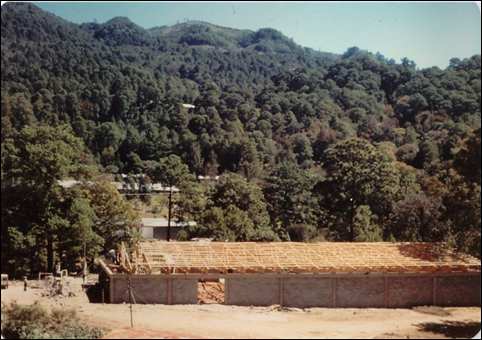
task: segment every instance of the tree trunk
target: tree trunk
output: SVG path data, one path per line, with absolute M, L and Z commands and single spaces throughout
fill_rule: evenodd
M 54 258 L 53 241 L 53 237 L 51 233 L 48 233 L 47 238 L 47 260 L 48 272 L 53 272 L 54 264 Z

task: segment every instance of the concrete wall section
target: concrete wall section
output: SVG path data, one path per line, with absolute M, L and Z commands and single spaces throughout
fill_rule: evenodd
M 182 278 L 178 279 L 171 279 L 171 291 L 172 297 L 171 304 L 197 304 L 198 283 L 198 279 L 185 279 Z
M 442 306 L 481 306 L 481 278 L 479 274 L 478 276 L 457 276 L 437 277 L 436 280 L 435 305 Z
M 225 304 L 232 305 L 265 306 L 277 304 L 290 307 L 315 307 L 362 308 L 366 307 L 377 308 L 402 308 L 423 305 L 456 306 L 480 306 L 481 302 L 480 288 L 481 284 L 480 274 L 438 275 L 394 275 L 367 277 L 363 276 L 303 276 L 248 274 L 233 276 L 225 275 Z M 172 304 L 196 304 L 198 279 L 204 278 L 201 276 L 131 275 L 131 282 L 135 303 Z M 105 289 L 106 301 L 113 303 L 129 302 L 127 275 L 101 275 L 100 279 Z
M 434 281 L 432 277 L 387 277 L 388 301 L 388 307 L 395 308 L 400 308 L 425 305 L 431 305 L 433 302 L 433 283 Z
M 385 307 L 385 279 L 381 277 L 374 278 L 360 277 L 358 278 L 338 278 L 336 286 L 336 307 Z
M 267 306 L 280 303 L 280 280 L 277 278 L 263 278 L 258 277 L 254 278 L 230 278 L 226 279 L 226 283 L 229 287 L 227 296 L 225 296 L 225 303 L 229 305 L 240 305 L 244 306 L 248 305 L 259 306 Z
M 146 278 L 131 276 L 131 287 L 133 303 L 144 304 L 167 304 L 168 292 L 167 280 L 163 278 Z M 113 295 L 113 303 L 129 302 L 129 294 L 128 281 L 127 277 L 123 276 L 121 277 L 113 277 L 110 283 L 114 285 L 112 289 Z
M 129 301 L 127 280 L 123 278 L 113 276 L 111 279 L 110 283 L 111 301 L 113 303 L 120 303 Z
M 308 307 L 331 307 L 333 303 L 333 293 L 332 286 L 335 279 L 325 278 L 285 278 L 283 286 L 283 305 L 293 307 L 305 308 Z
M 132 276 L 131 279 L 132 302 L 140 304 L 197 304 L 197 279 L 175 278 L 168 279 L 161 277 L 150 277 Z M 129 297 L 128 278 L 125 276 L 115 276 L 111 279 L 112 291 L 112 299 L 109 300 L 113 303 L 118 303 L 129 302 Z

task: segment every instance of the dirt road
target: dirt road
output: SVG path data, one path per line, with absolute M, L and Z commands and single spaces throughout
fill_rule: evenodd
M 474 336 L 480 327 L 480 308 L 437 308 L 393 309 L 328 309 L 324 308 L 298 309 L 282 309 L 275 307 L 245 307 L 217 305 L 133 305 L 134 330 L 130 328 L 130 319 L 129 306 L 125 304 L 114 305 L 89 303 L 86 296 L 80 293 L 74 297 L 54 299 L 40 296 L 40 289 L 34 289 L 24 292 L 20 283 L 16 283 L 7 290 L 2 290 L 2 303 L 8 303 L 15 300 L 19 303 L 32 303 L 37 300 L 46 306 L 71 307 L 77 309 L 78 313 L 87 323 L 111 329 L 105 338 L 265 338 L 468 338 Z

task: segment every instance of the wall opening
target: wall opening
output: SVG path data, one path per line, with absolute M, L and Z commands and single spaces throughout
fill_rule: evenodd
M 225 300 L 225 290 L 224 279 L 218 279 L 204 280 L 200 279 L 198 282 L 198 304 L 224 304 Z

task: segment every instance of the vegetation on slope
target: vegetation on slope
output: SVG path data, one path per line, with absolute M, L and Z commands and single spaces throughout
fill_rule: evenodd
M 474 254 L 480 254 L 480 54 L 464 60 L 453 58 L 447 68 L 418 69 L 414 62 L 405 58 L 399 62 L 353 47 L 340 56 L 301 47 L 275 29 L 235 30 L 197 21 L 145 30 L 125 18 L 115 18 L 107 22 L 76 25 L 45 12 L 29 3 L 10 3 L 2 8 L 1 76 L 2 86 L 2 249 L 9 249 L 1 262 L 14 267 L 13 254 L 31 251 L 35 259 L 50 258 L 49 238 L 53 230 L 62 230 L 53 215 L 76 224 L 80 214 L 69 216 L 64 202 L 59 209 L 37 203 L 59 191 L 53 182 L 45 182 L 44 174 L 60 179 L 65 172 L 49 171 L 47 161 L 70 168 L 88 163 L 106 173 L 146 173 L 154 179 L 160 176 L 157 170 L 168 165 L 175 168 L 172 173 L 192 173 L 177 180 L 185 195 L 177 203 L 176 218 L 197 220 L 199 226 L 187 230 L 183 237 L 204 236 L 233 240 L 292 239 L 446 241 Z M 220 182 L 208 188 L 198 185 L 191 175 L 213 175 L 222 174 Z M 43 156 L 36 159 L 30 149 L 45 144 Z M 74 208 L 90 216 L 84 203 L 77 203 Z M 57 161 L 53 155 L 57 149 L 67 152 Z M 46 173 L 31 168 L 38 161 Z M 32 192 L 31 198 L 16 193 L 20 190 Z M 97 219 L 92 215 L 85 223 L 92 226 Z M 93 233 L 102 238 L 105 232 L 99 229 Z M 194 104 L 195 108 L 185 108 L 182 103 Z M 30 169 L 32 176 L 20 169 Z

